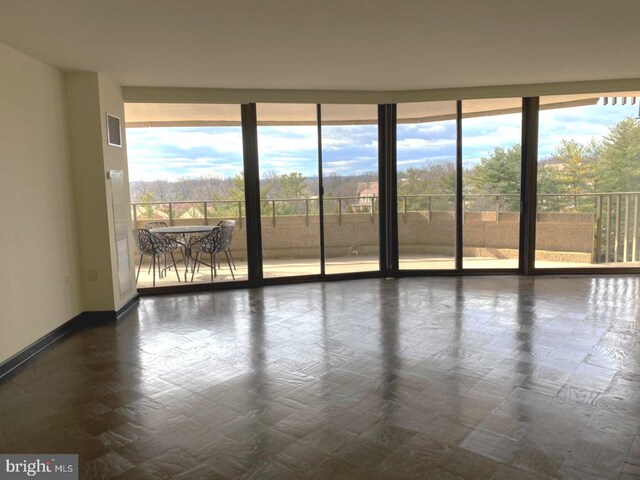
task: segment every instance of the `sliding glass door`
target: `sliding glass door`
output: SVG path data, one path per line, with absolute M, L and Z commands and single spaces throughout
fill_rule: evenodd
M 463 213 L 463 269 L 517 269 L 519 265 L 521 168 L 522 164 L 521 148 L 522 128 L 522 98 L 503 98 L 499 99 L 468 100 L 462 101 Z
M 264 278 L 316 275 L 321 274 L 319 201 L 317 105 L 313 104 L 258 104 L 257 109 L 260 185 L 263 274 Z
M 406 103 L 397 105 L 397 167 L 399 268 L 411 270 L 433 269 L 448 270 L 455 269 L 455 247 L 456 231 L 455 208 L 456 164 L 456 101 L 443 102 Z
M 379 254 L 379 229 L 378 126 L 377 105 L 321 105 L 322 176 L 323 186 L 325 266 L 325 273 L 331 274 L 378 271 L 380 267 Z

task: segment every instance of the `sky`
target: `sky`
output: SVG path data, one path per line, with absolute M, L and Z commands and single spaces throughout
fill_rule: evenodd
M 232 177 L 243 170 L 241 127 L 154 127 L 126 129 L 130 181 L 165 179 L 173 181 L 186 177 Z M 638 117 L 638 105 L 597 105 L 540 111 L 539 158 L 543 159 L 551 155 L 563 139 L 572 139 L 580 143 L 588 143 L 593 139 L 600 140 L 607 134 L 609 127 L 628 116 Z M 306 176 L 317 176 L 318 141 L 316 126 L 259 126 L 258 131 L 258 144 L 261 176 L 270 173 L 280 174 L 298 172 Z M 351 126 L 323 126 L 322 150 L 324 174 L 354 175 L 377 171 L 377 125 L 355 125 Z M 426 165 L 430 163 L 455 161 L 455 121 L 450 121 L 415 124 L 399 124 L 397 133 L 398 170 Z M 507 148 L 521 142 L 520 113 L 463 119 L 463 164 L 471 167 L 498 147 Z

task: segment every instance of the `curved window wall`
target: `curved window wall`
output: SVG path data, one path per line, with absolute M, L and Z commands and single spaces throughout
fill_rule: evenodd
M 257 285 L 281 278 L 380 275 L 475 271 L 533 272 L 618 270 L 640 269 L 640 141 L 638 92 L 616 92 L 604 94 L 561 95 L 529 99 L 511 98 L 403 103 L 397 105 L 275 104 L 220 105 L 198 104 L 126 104 L 127 138 L 132 198 L 132 218 L 137 228 L 155 220 L 172 226 L 212 226 L 225 219 L 235 222 L 233 241 L 227 248 L 199 258 L 185 248 L 190 240 L 181 232 L 174 253 L 177 266 L 167 254 L 158 255 L 155 271 L 148 255 L 141 255 L 139 288 L 154 287 L 241 282 Z M 536 202 L 528 203 L 536 187 Z

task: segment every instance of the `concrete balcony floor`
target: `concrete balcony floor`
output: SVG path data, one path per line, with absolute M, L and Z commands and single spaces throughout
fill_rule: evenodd
M 264 278 L 290 277 L 320 274 L 320 264 L 319 259 L 303 258 L 305 259 L 264 259 Z M 379 269 L 377 256 L 349 256 L 337 258 L 326 258 L 326 274 L 365 272 Z M 407 270 L 445 270 L 454 268 L 454 261 L 452 257 L 421 255 L 403 255 L 400 260 L 400 268 Z M 517 268 L 517 259 L 504 259 L 481 257 L 465 257 L 463 261 L 464 267 L 470 269 L 494 269 Z M 588 263 L 566 262 L 540 261 L 536 263 L 538 268 L 581 268 L 598 266 L 604 269 L 611 267 L 640 267 L 640 263 L 613 263 L 593 265 Z M 179 281 L 173 268 L 165 271 L 162 278 L 156 277 L 156 287 L 180 285 L 185 284 L 185 267 L 183 262 L 179 261 L 178 270 L 180 277 Z M 187 276 L 186 284 L 211 282 L 210 267 L 202 265 L 196 271 L 191 282 L 191 270 Z M 137 286 L 143 288 L 153 287 L 153 278 L 146 258 L 141 268 Z M 217 276 L 213 278 L 214 283 L 234 281 L 225 258 L 221 256 Z M 234 272 L 235 280 L 246 280 L 248 275 L 246 260 L 237 260 Z

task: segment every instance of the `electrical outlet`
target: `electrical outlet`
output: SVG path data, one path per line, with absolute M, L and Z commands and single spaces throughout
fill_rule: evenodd
M 90 270 L 89 273 L 89 281 L 95 282 L 98 281 L 98 271 L 96 270 Z

